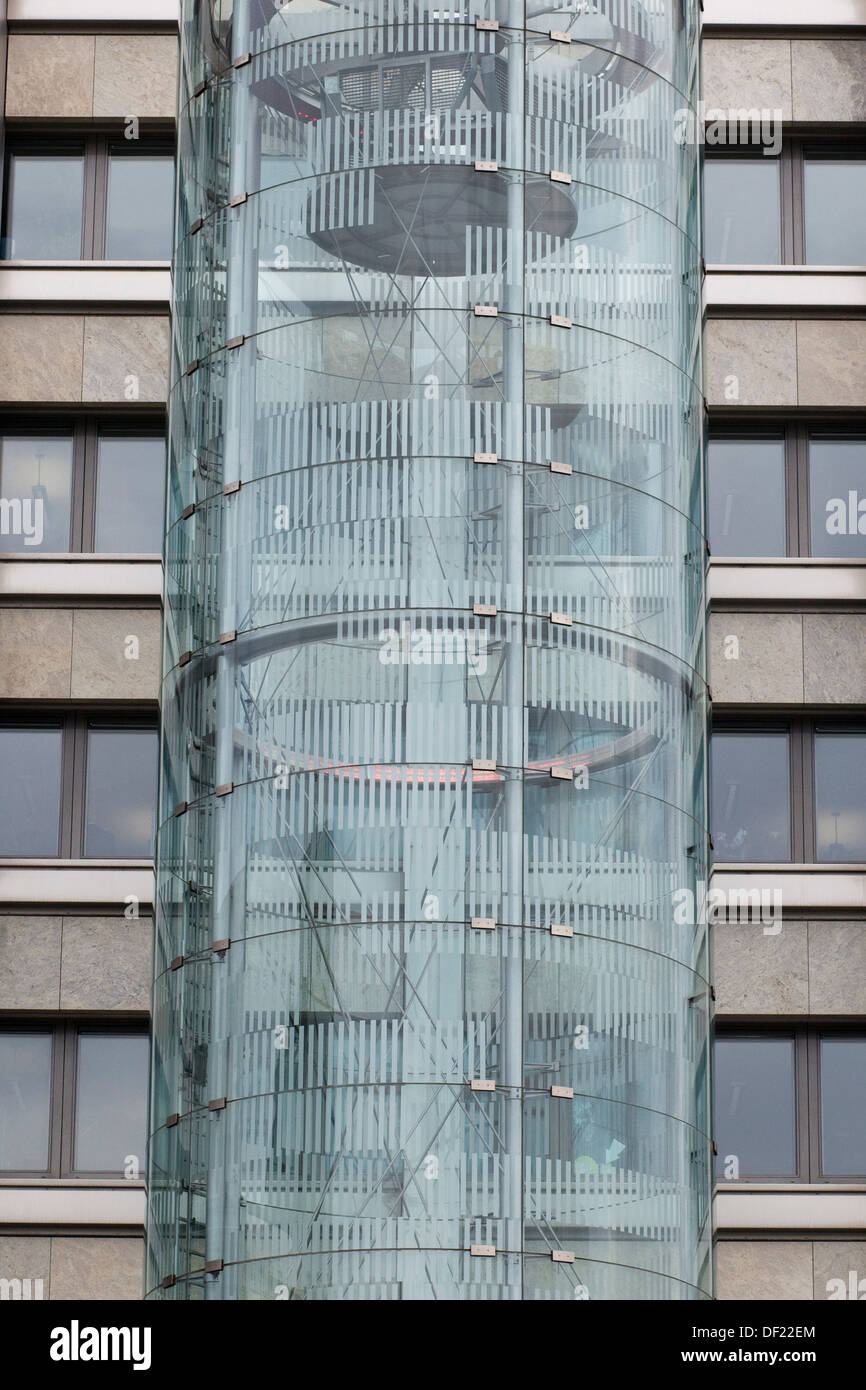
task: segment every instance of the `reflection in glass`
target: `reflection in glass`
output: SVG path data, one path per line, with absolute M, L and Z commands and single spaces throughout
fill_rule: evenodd
M 174 160 L 169 156 L 125 156 L 111 154 L 109 162 L 108 204 L 106 234 L 106 260 L 170 260 L 172 251 Z
M 823 159 L 805 158 L 804 165 L 805 254 L 807 263 L 816 265 L 866 266 L 866 159 Z
M 86 802 L 85 855 L 106 858 L 149 858 L 153 852 L 157 763 L 157 733 L 153 729 L 107 728 L 89 728 L 88 735 Z
M 717 732 L 712 735 L 711 790 L 711 828 L 717 861 L 785 861 L 791 858 L 788 736 L 785 732 Z
M 49 1167 L 49 1130 L 51 1106 L 52 1040 L 51 1033 L 30 1033 L 0 1030 L 0 1170 L 41 1172 Z
M 73 459 L 73 444 L 70 436 L 3 436 L 0 440 L 0 553 L 45 554 L 69 552 Z
M 164 497 L 165 445 L 163 438 L 125 438 L 102 436 L 99 440 L 96 493 L 95 551 L 119 554 L 159 554 L 162 550 Z
M 821 1147 L 821 1168 L 823 1177 L 866 1176 L 866 1040 L 862 1037 L 824 1037 L 820 1041 Z
M 43 727 L 0 727 L 0 766 L 4 770 L 0 781 L 0 857 L 48 857 L 57 855 L 59 832 L 62 734 L 60 725 Z
M 767 265 L 781 262 L 780 163 L 774 158 L 714 158 L 707 159 L 704 165 L 704 256 L 707 264 Z
M 78 1039 L 73 1167 L 79 1171 L 122 1172 L 130 1158 L 138 1159 L 138 1168 L 143 1174 L 147 1096 L 148 1042 L 146 1035 L 81 1032 Z
M 77 260 L 81 258 L 84 169 L 83 155 L 52 156 L 13 154 L 9 162 L 7 229 L 5 258 L 19 260 Z
M 714 1048 L 715 1076 L 714 1089 L 715 1135 L 718 1152 L 716 1164 L 717 1177 L 723 1178 L 732 1157 L 737 1160 L 736 1176 L 740 1178 L 794 1176 L 797 1171 L 795 1132 L 795 1043 L 792 1037 L 761 1037 L 747 1038 L 718 1036 Z
M 812 556 L 834 558 L 860 558 L 866 556 L 866 439 L 843 440 L 812 436 L 809 442 L 810 539 Z
M 866 733 L 827 732 L 819 729 L 815 734 L 815 784 L 817 857 L 820 862 L 866 862 L 866 802 L 863 795 L 866 782 Z
M 785 480 L 785 448 L 783 439 L 710 439 L 707 454 L 708 530 L 712 554 L 719 557 L 734 556 L 764 557 L 781 556 L 786 553 Z

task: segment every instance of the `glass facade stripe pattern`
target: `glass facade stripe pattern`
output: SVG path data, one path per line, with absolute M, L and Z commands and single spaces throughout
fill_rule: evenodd
M 698 98 L 697 6 L 688 0 L 610 0 L 535 10 L 491 0 L 444 11 L 418 0 L 235 0 L 184 5 L 166 547 L 166 608 L 149 1180 L 148 1297 L 168 1299 L 697 1299 L 711 1297 L 707 931 L 693 905 L 707 876 L 704 526 L 698 149 L 676 135 Z

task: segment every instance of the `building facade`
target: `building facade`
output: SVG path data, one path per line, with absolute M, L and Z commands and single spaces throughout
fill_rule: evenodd
M 821 15 L 725 0 L 704 3 L 699 102 L 697 7 L 677 4 L 391 12 L 386 5 L 161 4 L 8 0 L 0 360 L 2 536 L 0 731 L 7 757 L 0 830 L 0 1292 L 4 1298 L 843 1298 L 866 1292 L 863 1058 L 866 1053 L 863 659 L 866 462 L 866 110 L 863 0 L 831 0 Z M 148 1266 L 143 1272 L 147 1043 L 152 996 L 154 1069 Z M 710 832 L 703 811 L 706 659 L 712 700 Z M 160 557 L 166 411 L 172 401 L 164 577 Z M 715 995 L 715 1120 L 709 1123 L 706 1039 Z M 176 143 L 178 201 L 170 342 L 171 163 Z M 696 169 L 704 152 L 703 331 Z M 159 701 L 164 734 L 161 810 L 155 815 Z

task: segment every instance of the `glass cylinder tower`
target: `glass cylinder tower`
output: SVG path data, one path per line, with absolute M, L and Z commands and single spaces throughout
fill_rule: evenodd
M 147 1296 L 174 1299 L 695 1299 L 709 1296 L 708 990 L 700 889 L 706 877 L 703 484 L 697 145 L 692 137 L 699 43 L 695 0 L 577 0 L 569 4 L 479 0 L 184 0 L 174 329 Z

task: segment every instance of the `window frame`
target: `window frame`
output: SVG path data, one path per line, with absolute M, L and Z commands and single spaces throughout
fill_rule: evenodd
M 849 418 L 841 419 L 771 420 L 760 416 L 745 419 L 711 418 L 708 435 L 708 473 L 704 522 L 711 557 L 722 561 L 739 562 L 751 558 L 772 562 L 790 559 L 815 559 L 830 566 L 855 563 L 866 558 L 866 537 L 863 557 L 813 556 L 811 550 L 811 489 L 810 444 L 813 437 L 866 443 L 866 419 Z M 786 549 L 782 556 L 742 556 L 714 555 L 709 529 L 709 446 L 716 441 L 730 442 L 738 440 L 782 440 L 784 453 L 784 505 Z
M 174 160 L 176 178 L 176 142 L 172 137 L 155 132 L 133 141 L 125 141 L 122 130 L 114 132 L 64 131 L 7 133 L 3 175 L 3 207 L 2 238 L 4 247 L 9 238 L 12 204 L 9 196 L 12 159 L 17 155 L 61 156 L 79 154 L 84 162 L 80 255 L 75 260 L 82 262 L 98 262 L 113 266 L 129 264 L 168 265 L 168 259 L 129 262 L 120 260 L 107 260 L 109 164 L 111 154 L 121 153 L 131 157 L 165 157 Z M 0 258 L 4 264 L 40 264 L 44 262 L 17 256 Z
M 845 867 L 855 873 L 857 866 L 866 860 L 818 860 L 818 823 L 816 798 L 815 758 L 816 734 L 866 734 L 866 721 L 843 716 L 814 712 L 805 715 L 795 714 L 774 716 L 763 718 L 756 714 L 727 713 L 713 719 L 710 737 L 712 768 L 712 739 L 716 734 L 735 733 L 778 733 L 784 731 L 788 734 L 789 822 L 791 837 L 791 858 L 785 864 L 806 864 L 818 868 L 830 864 Z M 714 863 L 745 863 L 766 864 L 778 861 L 729 861 L 716 858 Z
M 59 710 L 51 712 L 40 709 L 34 712 L 14 706 L 0 715 L 0 728 L 30 727 L 61 728 L 60 799 L 58 846 L 56 857 L 59 861 L 77 860 L 84 865 L 95 862 L 128 863 L 151 863 L 153 857 L 134 859 L 124 855 L 107 862 L 99 856 L 85 854 L 86 835 L 88 734 L 91 727 L 98 728 L 146 729 L 153 732 L 157 741 L 157 760 L 159 756 L 159 723 L 156 715 L 138 710 L 127 705 L 79 711 Z M 33 859 L 40 860 L 45 856 L 4 855 L 0 845 L 0 862 Z M 158 769 L 154 784 L 154 827 L 158 808 Z
M 714 1030 L 714 1051 L 716 1040 L 724 1038 L 759 1041 L 774 1038 L 794 1038 L 794 1097 L 795 1173 L 789 1176 L 744 1174 L 735 1179 L 714 1172 L 714 1183 L 720 1190 L 745 1184 L 774 1184 L 847 1185 L 861 1187 L 866 1179 L 866 1157 L 863 1173 L 840 1176 L 823 1174 L 820 1047 L 823 1038 L 854 1038 L 866 1041 L 866 1025 L 862 1022 L 819 1023 L 791 1020 L 749 1024 L 733 1021 L 716 1024 Z M 716 1133 L 716 1096 L 714 1087 L 713 1102 L 713 1133 Z
M 165 499 L 165 470 L 168 444 L 165 416 L 149 410 L 133 417 L 128 414 L 90 413 L 67 417 L 39 417 L 32 414 L 16 417 L 0 413 L 0 438 L 72 438 L 72 463 L 69 550 L 60 552 L 36 551 L 32 548 L 4 552 L 4 560 L 42 558 L 50 554 L 83 554 L 98 560 L 119 552 L 95 551 L 99 444 L 102 438 L 129 439 L 161 439 L 166 449 L 162 494 Z M 162 559 L 161 551 L 122 552 L 127 557 L 146 555 Z
M 149 1038 L 147 1021 L 83 1018 L 20 1018 L 0 1017 L 0 1033 L 46 1034 L 51 1037 L 51 1071 L 49 1108 L 48 1166 L 44 1169 L 0 1169 L 0 1178 L 93 1178 L 116 1179 L 124 1177 L 121 1170 L 78 1169 L 74 1167 L 76 1105 L 78 1084 L 78 1039 L 85 1033 L 111 1034 Z M 147 1095 L 145 1091 L 145 1142 L 147 1137 Z M 144 1179 L 143 1152 L 140 1178 Z

